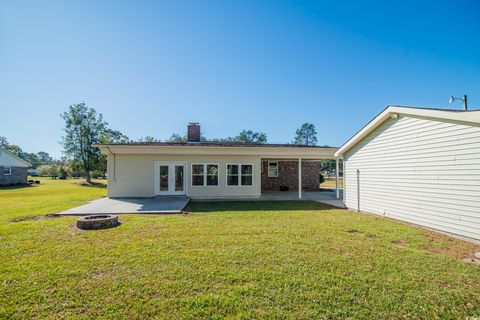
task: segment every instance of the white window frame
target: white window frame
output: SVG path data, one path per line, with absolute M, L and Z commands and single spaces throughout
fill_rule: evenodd
M 277 161 L 268 161 L 267 168 L 267 176 L 270 177 L 278 177 L 279 175 L 279 162 Z M 270 163 L 276 163 L 277 169 L 277 174 L 275 175 L 271 175 L 270 172 L 269 167 L 270 169 Z
M 220 167 L 219 163 L 191 163 L 190 180 L 191 187 L 195 188 L 196 187 L 217 187 L 219 186 L 220 176 Z M 203 179 L 203 185 L 193 185 L 193 175 L 194 177 L 193 170 L 193 166 L 195 165 L 202 165 L 203 167 L 203 175 L 202 173 Z M 217 184 L 215 185 L 207 185 L 207 175 L 208 177 L 207 170 L 207 166 L 208 166 L 211 165 L 217 166 Z M 198 175 L 194 175 L 196 176 L 200 176 L 199 173 Z
M 10 166 L 5 166 L 3 169 L 3 174 L 4 176 L 8 176 L 12 175 L 12 167 Z M 6 168 L 7 169 L 9 169 L 9 173 L 5 173 Z
M 253 163 L 226 163 L 225 170 L 226 168 L 225 175 L 225 182 L 227 187 L 252 187 L 254 186 L 255 176 L 254 168 L 255 168 Z M 252 167 L 252 175 L 251 173 L 252 180 L 252 184 L 250 185 L 242 185 L 241 182 L 242 173 L 241 172 L 241 166 L 244 165 L 248 165 Z M 237 172 L 238 180 L 238 184 L 236 185 L 229 185 L 228 182 L 228 177 L 230 176 L 228 173 L 228 167 L 229 165 L 233 165 L 238 167 L 238 174 Z M 233 176 L 235 175 L 230 175 Z

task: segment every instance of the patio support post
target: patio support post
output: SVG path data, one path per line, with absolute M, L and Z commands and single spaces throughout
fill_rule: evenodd
M 301 158 L 299 158 L 298 161 L 298 198 L 301 199 L 302 197 L 302 173 L 301 162 Z
M 342 169 L 343 177 L 342 175 L 343 191 L 343 204 L 345 204 L 346 190 L 346 184 L 345 177 L 346 173 L 345 166 L 345 161 L 342 161 Z
M 339 189 L 339 160 L 340 159 L 336 158 L 336 199 L 338 199 L 340 198 Z

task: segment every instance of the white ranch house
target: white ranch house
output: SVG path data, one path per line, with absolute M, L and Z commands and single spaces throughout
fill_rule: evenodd
M 301 198 L 304 191 L 314 192 L 319 190 L 320 159 L 334 159 L 334 153 L 338 148 L 274 144 L 253 144 L 218 142 L 200 142 L 200 126 L 196 123 L 190 123 L 188 127 L 188 143 L 134 143 L 98 145 L 102 153 L 108 156 L 108 196 L 113 198 L 124 197 L 185 196 L 195 199 L 251 199 L 260 198 L 262 194 L 284 190 L 297 193 L 297 198 Z

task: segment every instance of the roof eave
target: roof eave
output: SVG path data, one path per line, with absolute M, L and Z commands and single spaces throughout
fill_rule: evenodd
M 337 158 L 343 157 L 346 152 L 377 128 L 393 114 L 401 114 L 413 116 L 440 119 L 454 121 L 458 121 L 466 123 L 471 123 L 480 124 L 480 110 L 451 112 L 454 110 L 446 110 L 426 108 L 421 108 L 398 106 L 388 106 L 375 117 L 335 152 L 334 156 Z
M 297 147 L 293 148 L 283 147 L 257 147 L 219 146 L 181 146 L 151 145 L 98 145 L 93 145 L 99 147 L 102 153 L 107 154 L 164 154 L 187 155 L 257 155 L 266 157 L 279 156 L 308 158 L 329 159 L 333 159 L 335 148 L 321 148 Z
M 25 160 L 16 155 L 8 150 L 2 147 L 0 147 L 0 150 L 8 154 L 13 157 L 17 160 L 25 164 L 26 167 L 30 167 L 33 165 L 31 164 Z
M 335 158 L 343 157 L 343 155 L 361 139 L 370 133 L 374 130 L 386 119 L 394 112 L 390 111 L 395 108 L 397 108 L 393 106 L 387 106 L 375 117 L 361 129 L 344 144 L 334 153 Z

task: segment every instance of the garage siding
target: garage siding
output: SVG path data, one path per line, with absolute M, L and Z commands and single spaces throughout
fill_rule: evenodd
M 458 122 L 439 121 L 434 119 L 409 116 L 401 116 L 396 119 L 390 119 L 361 141 L 345 154 L 345 204 L 350 209 L 358 209 L 358 202 L 361 210 L 468 237 L 480 239 L 480 127 Z

